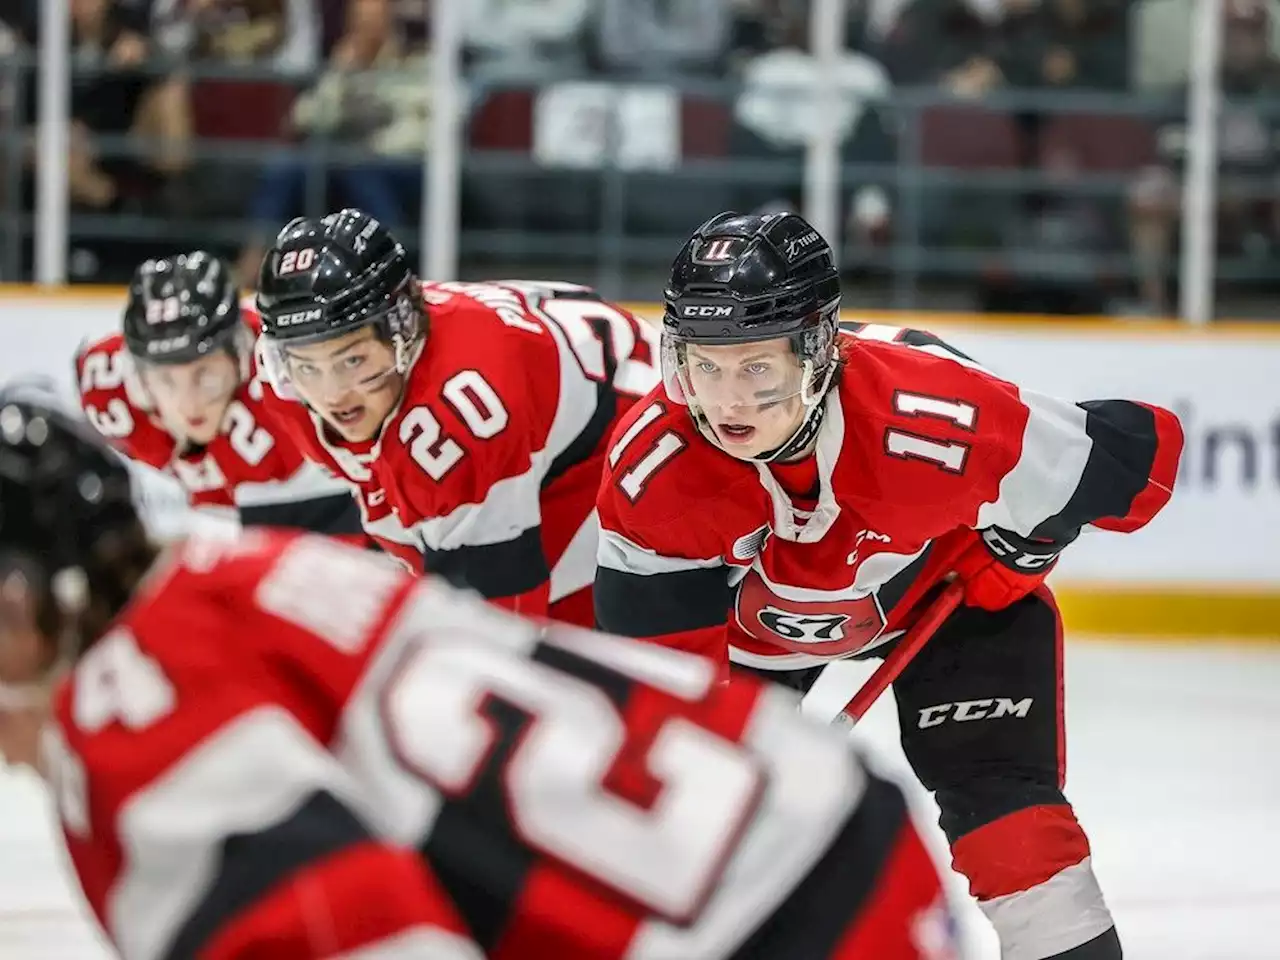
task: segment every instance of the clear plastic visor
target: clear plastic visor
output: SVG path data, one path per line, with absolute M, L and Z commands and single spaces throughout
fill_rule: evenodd
M 209 355 L 188 363 L 162 364 L 134 361 L 140 381 L 162 414 L 175 415 L 181 418 L 195 419 L 207 414 L 209 408 L 225 404 L 240 385 L 240 365 L 223 350 L 217 350 Z
M 388 377 L 397 372 L 395 350 L 372 334 L 371 328 L 364 328 L 370 332 L 358 338 L 348 335 L 327 340 L 302 344 L 261 338 L 259 356 L 268 376 L 279 393 L 286 396 L 291 392 L 311 404 L 324 406 L 352 393 L 370 393 L 384 385 Z
M 729 345 L 707 345 L 687 342 L 664 333 L 662 344 L 662 367 L 668 395 L 697 408 L 709 421 L 731 423 L 746 421 L 758 414 L 805 398 L 811 388 L 812 370 L 793 351 L 788 338 Z

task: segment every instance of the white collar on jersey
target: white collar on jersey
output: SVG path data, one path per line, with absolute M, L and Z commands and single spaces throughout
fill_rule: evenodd
M 760 483 L 769 494 L 773 505 L 773 533 L 781 539 L 803 543 L 818 542 L 828 532 L 840 513 L 840 507 L 835 498 L 832 476 L 844 442 L 845 424 L 837 385 L 829 390 L 825 399 L 826 406 L 814 453 L 817 462 L 819 486 L 819 495 L 816 507 L 812 512 L 799 510 L 779 484 L 766 463 L 756 462 Z

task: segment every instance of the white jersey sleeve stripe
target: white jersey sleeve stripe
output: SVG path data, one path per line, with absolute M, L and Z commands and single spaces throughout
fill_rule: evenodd
M 523 473 L 497 481 L 488 489 L 483 502 L 460 505 L 448 514 L 424 520 L 415 525 L 414 531 L 427 549 L 440 551 L 507 542 L 540 525 L 541 508 L 540 504 L 541 484 L 545 464 L 542 455 L 535 455 L 535 465 Z
M 598 513 L 594 508 L 578 529 L 550 572 L 550 601 L 554 602 L 592 585 L 595 576 L 599 539 Z
M 226 840 L 231 836 L 258 833 L 287 819 L 309 798 L 324 792 L 349 805 L 356 800 L 352 785 L 338 764 L 282 707 L 262 707 L 236 718 L 199 745 L 159 779 L 131 797 L 119 812 L 118 826 L 122 855 L 122 871 L 107 904 L 107 926 L 124 960 L 161 960 L 216 881 Z
M 484 956 L 477 945 L 460 935 L 436 927 L 425 927 L 407 931 L 371 945 L 335 956 L 330 960 L 484 960 Z
M 631 541 L 615 531 L 602 528 L 600 532 L 599 548 L 597 556 L 598 566 L 624 573 L 648 576 L 724 566 L 722 557 L 702 558 L 686 558 L 662 556 Z
M 259 482 L 243 482 L 236 485 L 234 496 L 237 507 L 250 507 L 277 504 L 350 493 L 351 485 L 347 482 L 336 478 L 320 465 L 310 461 L 304 461 L 293 475 L 283 479 Z
M 1019 394 L 1029 413 L 1022 439 L 1019 462 L 1002 478 L 997 499 L 980 506 L 975 527 L 981 529 L 991 526 L 999 526 L 1023 536 L 1031 536 L 1038 525 L 1064 509 L 1079 485 L 1094 444 L 1086 429 L 1087 412 L 1077 405 L 1023 389 Z

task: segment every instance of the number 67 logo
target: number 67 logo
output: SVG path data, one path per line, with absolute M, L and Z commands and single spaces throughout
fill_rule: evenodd
M 763 626 L 777 634 L 793 641 L 804 642 L 836 641 L 844 639 L 845 634 L 842 628 L 849 620 L 848 615 L 842 614 L 811 616 L 784 610 L 769 605 L 758 612 L 757 618 Z

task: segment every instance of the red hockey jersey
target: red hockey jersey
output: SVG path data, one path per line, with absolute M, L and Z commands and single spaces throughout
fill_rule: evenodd
M 866 772 L 839 732 L 802 720 L 792 693 L 758 682 L 722 687 L 707 660 L 561 625 L 541 626 L 332 540 L 255 530 L 234 542 L 193 539 L 171 550 L 106 635 L 90 647 L 58 694 L 44 758 L 72 862 L 91 908 L 125 960 L 308 960 L 321 957 L 583 960 L 858 958 L 944 960 L 952 943 L 936 870 L 909 821 L 900 791 Z
M 130 354 L 120 333 L 83 345 L 74 359 L 81 405 L 90 423 L 126 457 L 173 475 L 187 492 L 190 504 L 198 508 L 235 510 L 242 523 L 292 527 L 330 534 L 358 534 L 360 528 L 349 485 L 319 465 L 309 461 L 265 415 L 262 400 L 264 385 L 258 381 L 253 367 L 227 407 L 220 435 L 206 446 L 182 446 L 166 428 L 140 382 Z
M 656 331 L 577 285 L 509 281 L 500 283 L 440 283 L 423 285 L 430 331 L 408 374 L 403 396 L 374 443 L 352 444 L 342 440 L 300 402 L 272 396 L 272 410 L 307 454 L 358 484 L 366 531 L 413 569 L 437 572 L 519 612 L 592 625 L 590 587 L 593 581 L 598 528 L 594 508 L 607 438 L 620 417 L 658 381 Z
M 656 390 L 618 427 L 598 499 L 602 538 L 594 600 L 600 625 L 611 632 L 652 639 L 763 669 L 795 669 L 858 653 L 894 637 L 982 528 L 996 526 L 1030 537 L 1067 543 L 1084 527 L 1131 532 L 1147 523 L 1171 497 L 1182 444 L 1181 425 L 1167 410 L 1124 400 L 1070 402 L 1041 395 L 996 377 L 927 332 L 861 324 L 840 339 L 846 362 L 837 387 L 829 392 L 815 453 L 800 464 L 766 465 L 736 460 L 703 438 L 686 410 Z

